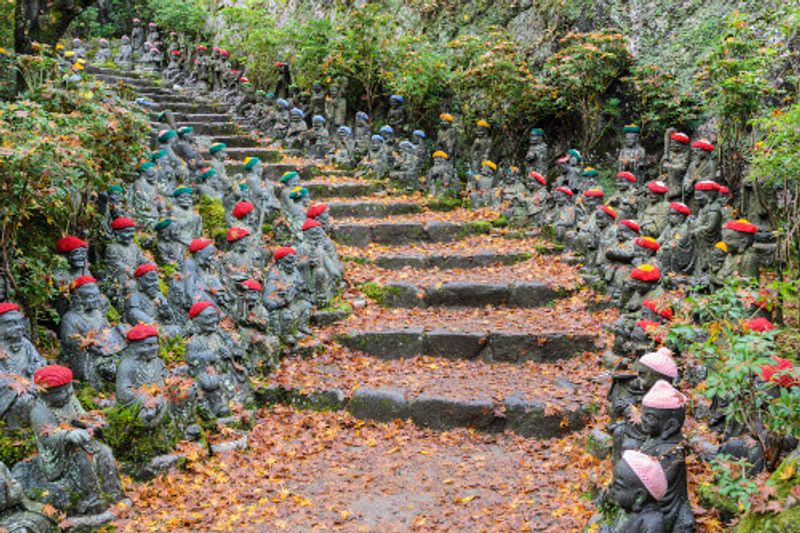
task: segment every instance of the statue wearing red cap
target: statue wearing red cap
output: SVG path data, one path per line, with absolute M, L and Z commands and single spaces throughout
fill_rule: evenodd
M 307 335 L 311 334 L 308 324 L 312 305 L 310 301 L 311 297 L 306 282 L 298 270 L 298 255 L 293 248 L 284 247 L 276 249 L 273 255 L 274 262 L 267 273 L 263 296 L 264 305 L 276 318 L 276 333 L 285 343 L 294 344 Z
M 326 307 L 341 285 L 344 268 L 340 260 L 335 246 L 325 233 L 321 225 L 317 220 L 308 218 L 303 225 L 303 238 L 298 248 L 298 253 L 300 257 L 300 271 L 305 274 L 305 282 L 313 295 L 314 301 L 318 308 Z
M 14 429 L 27 426 L 30 411 L 35 394 L 33 383 L 34 372 L 46 365 L 46 361 L 27 337 L 27 323 L 18 305 L 10 302 L 1 302 L 0 307 L 0 351 L 3 355 L 0 359 L 0 414 L 7 427 Z
M 674 128 L 668 128 L 665 134 L 663 155 L 660 164 L 660 179 L 663 179 L 669 190 L 666 198 L 670 201 L 680 201 L 682 197 L 682 191 L 684 179 L 690 162 L 690 140 L 687 134 L 679 132 Z
M 105 252 L 104 261 L 106 280 L 106 291 L 115 307 L 121 308 L 127 295 L 127 289 L 132 283 L 136 268 L 140 265 L 151 262 L 134 240 L 136 232 L 136 223 L 131 219 L 119 216 L 111 225 L 113 232 L 114 241 L 108 245 Z

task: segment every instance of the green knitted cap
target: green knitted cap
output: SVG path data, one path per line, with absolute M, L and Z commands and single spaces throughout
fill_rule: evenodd
M 623 131 L 625 133 L 638 133 L 642 130 L 641 129 L 638 125 L 632 124 L 624 126 Z
M 180 187 L 176 188 L 172 194 L 173 198 L 183 194 L 192 194 L 194 190 L 190 187 L 186 186 L 178 186 Z
M 594 177 L 598 176 L 599 172 L 595 169 L 590 167 L 588 167 L 582 171 L 582 176 L 589 177 Z
M 219 142 L 211 145 L 209 149 L 210 154 L 215 154 L 227 148 L 227 144 Z
M 173 220 L 169 218 L 160 220 L 155 226 L 154 225 L 155 230 L 159 231 L 164 229 L 168 227 L 172 224 Z
M 155 168 L 156 166 L 153 162 L 147 161 L 148 162 L 144 162 L 139 165 L 138 169 L 141 173 L 151 168 Z
M 114 193 L 124 194 L 124 190 L 122 186 L 118 184 L 116 184 L 108 187 L 106 192 L 109 194 Z
M 249 170 L 253 168 L 258 164 L 262 162 L 261 161 L 260 158 L 256 157 L 248 157 L 244 162 L 244 168 L 245 170 Z
M 173 138 L 177 135 L 175 131 L 170 129 L 171 130 L 166 130 L 159 134 L 158 139 L 159 141 L 164 142 Z
M 298 172 L 294 171 L 286 171 L 280 179 L 280 182 L 284 184 L 288 183 L 290 180 L 295 178 L 299 179 L 300 176 L 299 176 Z
M 194 132 L 193 131 L 193 128 L 189 126 L 185 126 L 180 128 L 179 127 L 178 134 L 183 135 Z
M 152 161 L 156 161 L 163 158 L 167 157 L 168 154 L 166 150 L 159 150 L 152 153 L 151 156 Z
M 569 155 L 575 157 L 580 162 L 582 161 L 582 157 L 580 153 L 575 149 L 569 149 L 568 152 Z
M 544 136 L 544 132 L 542 129 L 538 128 L 532 128 L 530 131 L 530 133 L 540 136 Z

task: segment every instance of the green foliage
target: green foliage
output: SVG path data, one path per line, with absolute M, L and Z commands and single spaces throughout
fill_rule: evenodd
M 203 227 L 209 237 L 215 240 L 222 239 L 226 235 L 227 229 L 225 221 L 225 211 L 221 200 L 213 198 L 207 195 L 202 195 L 197 204 L 197 209 L 203 221 Z
M 758 485 L 754 479 L 748 477 L 747 471 L 751 466 L 745 459 L 733 460 L 730 456 L 720 455 L 711 460 L 711 466 L 715 480 L 714 484 L 704 483 L 698 487 L 699 494 L 705 504 L 721 511 L 728 516 L 734 516 L 740 512 L 748 510 L 750 506 L 750 497 L 758 491 Z
M 186 351 L 185 338 L 181 336 L 177 336 L 173 338 L 161 337 L 159 345 L 159 357 L 168 365 L 175 363 L 184 363 L 186 360 Z
M 35 437 L 31 429 L 22 429 L 12 430 L 6 427 L 5 423 L 0 420 L 0 462 L 11 467 L 16 463 L 29 457 L 34 454 L 37 449 Z
M 674 127 L 684 131 L 692 130 L 699 118 L 701 108 L 699 102 L 693 95 L 683 88 L 673 75 L 652 64 L 634 65 L 631 70 L 631 75 L 623 79 L 632 85 L 631 96 L 634 104 L 635 122 L 640 125 L 645 133 L 661 134 L 667 128 Z
M 104 439 L 112 449 L 117 460 L 133 463 L 138 466 L 143 466 L 153 457 L 170 452 L 180 439 L 180 432 L 172 418 L 168 414 L 155 428 L 146 426 L 138 416 L 141 408 L 138 404 L 128 407 L 117 405 L 104 411 L 108 423 L 103 432 Z
M 203 31 L 208 11 L 208 0 L 148 0 L 146 9 L 150 11 L 152 20 L 158 24 L 162 39 L 166 33 L 173 31 L 190 35 L 200 35 Z
M 561 48 L 546 61 L 545 68 L 549 82 L 557 92 L 557 104 L 564 110 L 578 114 L 582 127 L 582 147 L 589 152 L 600 139 L 606 126 L 603 116 L 605 101 L 611 88 L 621 77 L 627 73 L 632 63 L 632 58 L 627 47 L 627 41 L 622 34 L 614 30 L 604 29 L 586 33 L 569 33 L 559 41 Z
M 144 115 L 118 99 L 103 85 L 89 79 L 66 86 L 60 81 L 49 79 L 33 87 L 17 101 L 0 103 L 0 137 L 4 142 L 0 153 L 0 202 L 3 206 L 0 216 L 0 250 L 7 263 L 3 266 L 10 272 L 14 299 L 23 305 L 28 316 L 35 322 L 40 314 L 50 309 L 46 304 L 56 290 L 49 279 L 56 260 L 52 244 L 65 233 L 81 234 L 82 229 L 94 227 L 97 214 L 95 206 L 97 191 L 104 190 L 111 181 L 128 172 L 144 150 L 148 128 Z

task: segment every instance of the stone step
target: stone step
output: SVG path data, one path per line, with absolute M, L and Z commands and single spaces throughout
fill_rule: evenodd
M 292 171 L 297 171 L 300 175 L 302 180 L 310 179 L 317 175 L 319 171 L 319 166 L 311 164 L 304 164 L 300 165 L 289 163 L 282 163 L 278 162 L 274 163 L 267 162 L 264 166 L 264 175 L 266 179 L 270 179 L 277 182 L 285 172 Z M 227 160 L 225 164 L 227 173 L 230 175 L 244 172 L 242 161 L 231 160 Z
M 87 72 L 96 75 L 103 75 L 112 76 L 137 78 L 141 78 L 141 75 L 139 73 L 132 70 L 130 71 L 124 71 L 120 69 L 114 68 L 104 67 L 100 67 L 89 65 L 86 69 Z
M 213 139 L 214 142 L 218 142 L 225 143 L 229 148 L 244 148 L 257 147 L 259 143 L 258 139 L 245 135 L 225 135 L 221 136 L 218 136 Z
M 308 188 L 312 198 L 321 198 L 325 197 L 338 198 L 347 198 L 365 196 L 374 193 L 379 189 L 379 185 L 367 182 L 341 183 L 337 183 L 325 182 L 313 180 L 302 184 Z
M 334 343 L 328 352 L 310 358 L 290 357 L 284 359 L 270 377 L 270 386 L 256 394 L 264 401 L 318 409 L 345 409 L 358 418 L 388 422 L 398 419 L 409 419 L 419 426 L 439 430 L 466 428 L 487 432 L 511 430 L 525 437 L 546 438 L 563 436 L 583 426 L 596 395 L 603 386 L 602 379 L 582 377 L 573 371 L 569 378 L 563 377 L 558 366 L 529 362 L 522 364 L 485 363 L 480 361 L 442 360 L 420 357 L 398 361 L 377 362 L 362 354 L 339 349 Z M 586 362 L 575 362 L 575 369 Z
M 451 329 L 426 329 L 421 326 L 395 329 L 367 330 L 354 330 L 336 337 L 339 342 L 350 349 L 358 350 L 384 360 L 407 358 L 423 355 L 434 357 L 453 358 L 491 362 L 519 363 L 524 361 L 551 362 L 575 357 L 585 352 L 595 350 L 598 339 L 597 335 L 576 333 L 572 334 L 553 332 L 548 333 L 510 332 L 462 331 Z
M 570 294 L 569 290 L 557 288 L 543 282 L 505 282 L 495 283 L 468 281 L 457 281 L 427 285 L 422 285 L 401 281 L 375 285 L 381 293 L 380 304 L 389 307 L 431 307 L 435 306 L 456 307 L 482 307 L 486 305 L 531 308 L 546 306 Z
M 281 152 L 277 150 L 272 150 L 264 148 L 250 147 L 229 147 L 226 151 L 230 160 L 234 160 L 238 161 L 243 160 L 248 157 L 259 157 L 261 161 L 266 163 L 271 162 L 278 162 L 281 158 Z
M 365 247 L 372 243 L 378 243 L 386 245 L 402 245 L 420 241 L 429 242 L 444 242 L 462 239 L 470 235 L 480 233 L 488 233 L 492 228 L 482 223 L 433 221 L 425 223 L 413 221 L 386 221 L 384 222 L 367 222 L 363 223 L 345 222 L 337 222 L 332 232 L 332 238 L 339 243 L 355 247 Z
M 530 253 L 525 252 L 509 253 L 498 253 L 486 252 L 466 255 L 434 255 L 412 254 L 384 256 L 377 257 L 373 262 L 378 267 L 391 270 L 397 270 L 405 268 L 424 269 L 470 269 L 490 266 L 498 264 L 505 265 L 511 265 L 530 259 Z
M 416 213 L 421 213 L 424 209 L 419 203 L 402 201 L 389 203 L 384 202 L 359 200 L 361 201 L 341 201 L 327 202 L 332 216 L 337 217 L 352 217 L 356 218 L 367 217 L 385 217 Z
M 230 116 L 225 113 L 175 113 L 175 119 L 179 122 L 187 122 L 191 123 L 195 122 L 212 123 L 216 123 L 227 122 L 231 120 Z
M 170 94 L 159 97 L 159 101 L 162 105 L 171 104 L 209 104 L 214 102 L 194 98 L 189 94 L 183 94 L 174 91 Z
M 175 113 L 203 114 L 216 113 L 224 113 L 227 108 L 225 105 L 218 103 L 205 103 L 186 101 L 188 102 L 170 102 L 164 103 L 159 107 L 162 109 L 168 109 Z
M 136 88 L 149 89 L 155 89 L 160 87 L 151 80 L 138 77 L 133 77 L 126 75 L 97 74 L 95 77 L 100 80 L 110 84 L 115 84 L 121 82 Z
M 179 126 L 188 126 L 192 127 L 196 135 L 205 135 L 212 136 L 237 133 L 239 131 L 239 126 L 233 122 L 215 122 L 211 123 L 199 122 L 181 122 Z

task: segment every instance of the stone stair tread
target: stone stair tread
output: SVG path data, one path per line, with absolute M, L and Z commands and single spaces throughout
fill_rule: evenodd
M 528 437 L 548 438 L 568 433 L 581 426 L 587 408 L 602 396 L 607 376 L 599 376 L 585 371 L 595 354 L 566 365 L 543 364 L 530 362 L 513 364 L 421 357 L 387 361 L 376 361 L 370 357 L 329 345 L 325 353 L 312 358 L 291 357 L 283 360 L 268 380 L 268 386 L 281 391 L 290 398 L 306 398 L 312 403 L 330 399 L 332 408 L 347 408 L 355 417 L 388 421 L 397 418 L 409 418 L 420 426 L 441 430 L 463 427 L 492 432 L 509 429 Z
M 260 143 L 258 139 L 249 135 L 242 134 L 240 135 L 224 135 L 218 136 L 213 139 L 213 142 L 218 142 L 225 143 L 229 148 L 243 148 L 258 147 Z
M 415 223 L 423 225 L 433 222 L 447 222 L 457 224 L 461 224 L 469 222 L 488 222 L 497 219 L 499 215 L 499 212 L 489 209 L 479 209 L 475 210 L 463 208 L 459 208 L 448 212 L 426 211 L 422 213 L 410 214 L 394 217 L 390 220 L 379 217 L 357 218 L 344 218 L 337 220 L 337 224 L 353 224 L 370 226 L 371 225 L 384 224 Z

